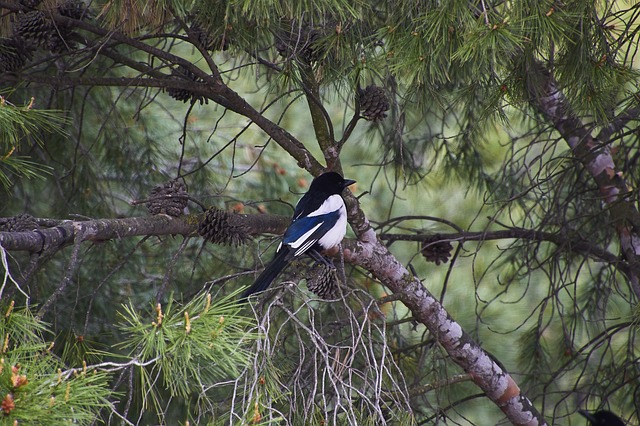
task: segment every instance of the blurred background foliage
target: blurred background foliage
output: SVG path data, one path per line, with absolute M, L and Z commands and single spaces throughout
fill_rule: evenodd
M 384 88 L 391 102 L 387 119 L 359 122 L 340 154 L 345 176 L 356 180 L 360 205 L 380 234 L 441 234 L 523 228 L 551 233 L 566 241 L 585 241 L 617 255 L 620 247 L 594 183 L 560 137 L 529 103 L 530 94 L 524 81 L 528 65 L 513 66 L 518 55 L 550 63 L 571 104 L 586 124 L 598 130 L 637 104 L 637 5 L 625 2 L 539 1 L 356 2 L 350 1 L 111 1 L 74 4 L 86 13 L 80 21 L 119 32 L 176 55 L 211 73 L 201 51 L 188 42 L 185 26 L 203 31 L 222 79 L 256 109 L 300 140 L 318 158 L 323 158 L 302 86 L 313 80 L 339 139 L 348 127 L 355 107 L 357 88 L 373 84 Z M 122 42 L 105 47 L 106 55 L 89 55 L 102 40 L 81 26 L 75 47 L 55 53 L 39 48 L 15 79 L 12 70 L 3 69 L 1 118 L 0 179 L 8 184 L 0 195 L 0 217 L 28 214 L 53 220 L 132 217 L 148 214 L 142 202 L 154 186 L 179 177 L 201 204 L 239 212 L 289 214 L 312 177 L 250 121 L 212 102 L 185 95 L 194 102 L 179 102 L 169 89 L 70 85 L 63 78 L 138 77 L 140 72 L 118 55 L 168 75 L 177 68 Z M 551 424 L 584 424 L 576 409 L 609 407 L 637 424 L 640 399 L 637 342 L 637 299 L 614 263 L 588 256 L 565 245 L 512 236 L 493 240 L 453 242 L 452 260 L 438 265 L 423 258 L 420 241 L 390 243 L 390 250 L 422 279 L 455 319 L 507 368 Z M 86 244 L 80 248 L 81 261 L 68 288 L 44 316 L 56 356 L 71 369 L 132 355 L 117 344 L 125 338 L 117 312 L 154 319 L 156 303 L 203 304 L 202 290 L 222 299 L 252 281 L 254 268 L 267 260 L 275 247 L 270 236 L 233 248 L 204 243 L 200 238 L 147 237 Z M 439 424 L 496 424 L 503 418 L 500 411 L 481 397 L 469 380 L 451 380 L 461 373 L 422 326 L 416 326 L 400 303 L 390 301 L 381 307 L 388 323 L 379 354 L 389 352 L 397 368 L 390 374 L 407 399 L 387 421 Z M 110 377 L 116 409 L 133 424 L 201 422 L 277 422 L 277 413 L 288 410 L 286 379 L 296 369 L 283 363 L 255 361 L 255 383 L 267 382 L 265 391 L 229 392 L 210 381 L 211 391 L 151 384 L 158 370 L 142 368 Z M 11 253 L 8 264 L 13 275 L 28 277 L 21 285 L 34 306 L 44 304 L 65 276 L 71 247 L 44 259 L 24 253 Z M 632 118 L 611 142 L 617 164 L 632 189 L 639 186 L 637 122 Z M 347 264 L 348 285 L 384 299 L 386 290 Z M 22 12 L 3 12 L 4 38 L 8 38 L 29 5 Z M 343 421 L 372 422 L 377 410 L 366 408 Z M 34 163 L 20 173 L 5 160 L 21 155 Z M 335 306 L 318 300 L 314 308 L 335 322 Z M 312 297 L 303 287 L 287 302 L 299 309 L 299 299 Z M 14 285 L 5 292 L 20 305 L 26 301 Z M 59 9 L 61 2 L 45 0 L 35 10 Z M 241 414 L 234 418 L 232 402 L 243 395 Z M 103 410 L 97 413 L 107 422 L 126 422 Z M 283 344 L 284 353 L 300 356 L 303 351 Z M 151 404 L 145 387 L 160 387 Z M 365 303 L 361 293 L 344 304 Z M 188 213 L 201 213 L 201 207 L 190 202 Z M 300 49 L 293 48 L 292 35 L 303 41 Z M 400 420 L 409 406 L 414 418 Z M 265 331 L 250 315 L 257 334 Z M 41 84 L 20 75 L 42 77 Z M 305 424 L 303 414 L 291 424 Z M 206 325 L 215 327 L 221 313 Z

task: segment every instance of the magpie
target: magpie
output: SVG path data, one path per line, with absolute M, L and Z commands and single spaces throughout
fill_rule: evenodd
M 583 410 L 578 410 L 579 413 L 588 419 L 592 426 L 625 426 L 624 422 L 616 415 L 606 410 L 602 410 L 591 413 Z
M 330 249 L 340 244 L 346 232 L 347 217 L 345 205 L 341 195 L 344 189 L 356 182 L 355 180 L 345 179 L 339 174 L 335 172 L 327 172 L 320 175 L 313 180 L 309 189 L 299 201 L 295 208 L 291 223 L 285 232 L 281 242 L 272 260 L 252 285 L 240 296 L 243 302 L 249 295 L 266 290 L 271 283 L 288 265 L 292 260 L 307 253 L 317 260 L 321 259 L 319 252 Z

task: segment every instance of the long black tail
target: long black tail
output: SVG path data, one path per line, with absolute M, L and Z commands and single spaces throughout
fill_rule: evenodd
M 252 285 L 242 295 L 240 300 L 243 301 L 252 294 L 266 290 L 271 283 L 288 264 L 289 263 L 288 256 L 288 251 L 285 245 L 275 256 L 273 259 Z

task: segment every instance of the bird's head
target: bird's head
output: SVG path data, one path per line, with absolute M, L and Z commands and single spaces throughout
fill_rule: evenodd
M 317 176 L 312 182 L 309 191 L 320 192 L 331 195 L 335 194 L 339 194 L 346 188 L 356 182 L 355 180 L 345 179 L 337 172 L 327 172 Z
M 606 410 L 602 410 L 594 412 L 588 412 L 583 410 L 579 410 L 580 415 L 581 414 L 589 420 L 592 426 L 624 426 L 624 422 L 616 415 Z

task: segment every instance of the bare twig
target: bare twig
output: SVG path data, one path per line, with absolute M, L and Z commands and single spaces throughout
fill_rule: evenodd
M 79 263 L 79 255 L 85 231 L 81 228 L 77 233 L 75 239 L 74 246 L 65 274 L 56 289 L 40 308 L 37 313 L 36 318 L 41 319 L 47 312 L 55 302 L 60 295 L 64 292 L 70 283 Z

